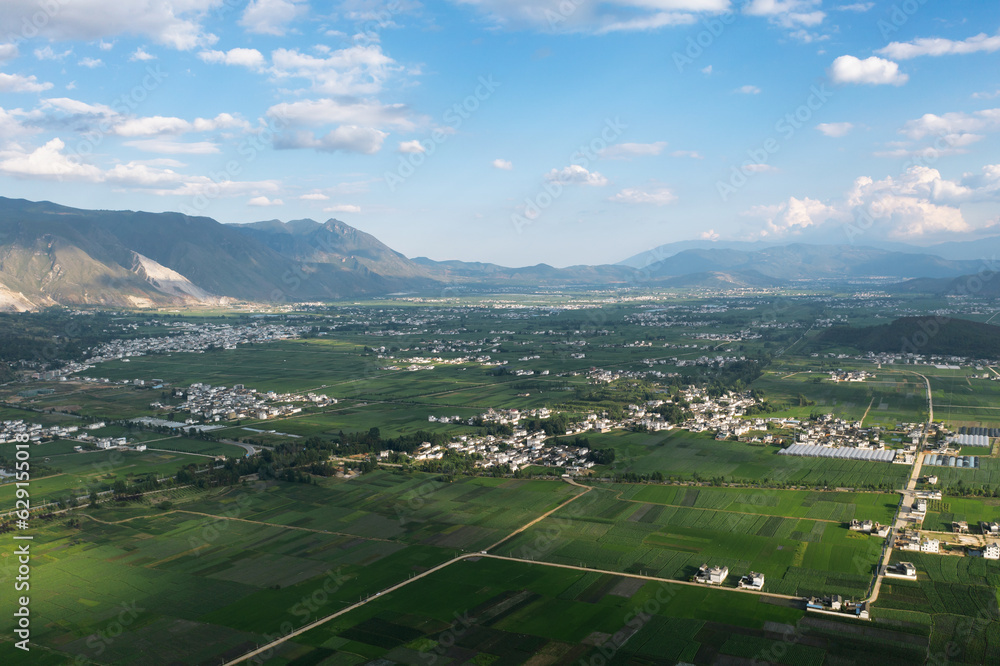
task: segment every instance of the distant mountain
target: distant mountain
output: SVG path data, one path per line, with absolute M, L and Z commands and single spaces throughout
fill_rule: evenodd
M 686 250 L 735 250 L 747 252 L 753 252 L 780 245 L 780 242 L 772 242 L 758 241 L 754 242 L 736 241 L 688 240 L 665 244 L 632 256 L 616 264 L 639 269 L 644 269 Z
M 378 275 L 406 278 L 431 278 L 431 271 L 390 248 L 373 236 L 334 219 L 321 223 L 307 218 L 285 223 L 275 220 L 229 226 L 263 243 L 276 252 L 295 261 L 319 264 L 332 264 L 339 270 L 354 270 L 363 269 Z
M 918 278 L 902 282 L 893 286 L 889 291 L 896 293 L 925 294 L 937 296 L 952 295 L 967 295 L 991 298 L 1000 297 L 1000 272 L 984 270 L 975 274 L 965 275 L 955 278 Z
M 0 310 L 22 310 L 57 305 L 95 304 L 119 307 L 139 307 L 222 302 L 231 299 L 259 302 L 325 301 L 402 292 L 440 292 L 454 289 L 502 289 L 582 287 L 618 288 L 651 287 L 704 289 L 771 288 L 802 281 L 878 277 L 924 279 L 897 287 L 917 293 L 946 293 L 981 267 L 980 261 L 945 259 L 931 254 L 844 245 L 691 242 L 671 244 L 625 261 L 632 264 L 556 267 L 545 264 L 513 268 L 487 263 L 409 259 L 371 235 L 334 219 L 322 223 L 309 219 L 226 225 L 209 218 L 167 213 L 76 209 L 48 202 L 34 202 L 0 197 Z M 985 284 L 982 294 L 997 294 L 1000 280 Z
M 550 286 L 567 285 L 617 285 L 622 286 L 635 281 L 637 273 L 631 268 L 613 265 L 588 266 L 584 265 L 556 268 L 546 264 L 516 268 L 510 268 L 490 263 L 455 261 L 435 261 L 422 256 L 412 260 L 428 270 L 438 281 L 447 283 L 456 281 L 473 284 L 520 285 L 546 285 Z
M 950 355 L 977 358 L 1000 358 L 1000 326 L 960 319 L 943 320 L 936 317 L 905 317 L 883 325 L 859 328 L 836 326 L 825 330 L 812 344 L 826 343 L 851 347 L 864 351 L 895 353 L 915 353 L 925 355 Z
M 835 278 L 873 277 L 877 276 L 902 278 L 958 276 L 975 268 L 975 262 L 946 260 L 932 255 L 895 252 L 866 247 L 794 244 L 766 248 L 753 252 L 734 249 L 686 250 L 649 266 L 646 270 L 655 276 L 678 276 L 704 272 L 724 272 L 753 270 L 767 277 L 783 280 L 801 280 Z
M 677 277 L 661 278 L 656 281 L 657 286 L 672 288 L 732 289 L 737 288 L 780 288 L 788 285 L 788 281 L 770 277 L 753 270 L 735 272 L 713 272 L 693 273 Z
M 80 210 L 46 202 L 31 202 L 0 197 L 0 309 L 28 309 L 56 304 L 95 304 L 132 307 L 218 301 L 223 298 L 259 301 L 331 300 L 350 296 L 389 293 L 408 282 L 392 274 L 392 265 L 384 276 L 361 261 L 334 263 L 331 256 L 297 257 L 293 251 L 288 257 L 239 227 L 223 224 L 206 217 L 191 217 L 176 213 Z M 356 231 L 343 224 L 339 231 L 313 231 L 351 238 Z

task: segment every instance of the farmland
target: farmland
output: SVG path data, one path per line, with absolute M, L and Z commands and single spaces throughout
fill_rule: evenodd
M 847 529 L 851 519 L 893 523 L 910 465 L 778 455 L 813 423 L 860 430 L 862 442 L 902 450 L 928 419 L 924 374 L 931 383 L 938 429 L 986 425 L 1000 387 L 971 369 L 873 362 L 842 348 L 822 348 L 809 327 L 807 297 L 789 296 L 781 306 L 754 296 L 705 301 L 690 295 L 648 295 L 635 304 L 608 302 L 606 295 L 512 297 L 501 306 L 472 296 L 437 305 L 391 301 L 281 314 L 291 322 L 313 321 L 315 334 L 299 339 L 190 353 L 152 354 L 106 360 L 65 379 L 0 386 L 0 419 L 54 426 L 105 424 L 78 432 L 128 439 L 128 450 L 101 450 L 71 434 L 31 444 L 31 502 L 63 502 L 33 515 L 32 640 L 38 663 L 125 664 L 221 663 L 274 641 L 262 664 L 462 663 L 640 663 L 715 663 L 741 659 L 786 664 L 864 663 L 875 652 L 883 664 L 914 664 L 948 650 L 951 635 L 971 637 L 955 663 L 987 663 L 999 653 L 996 599 L 1000 578 L 995 561 L 906 553 L 920 571 L 918 582 L 885 579 L 869 623 L 804 613 L 802 598 L 813 595 L 863 599 L 871 588 L 884 539 Z M 195 382 L 291 394 L 300 411 L 276 417 L 220 415 L 206 434 L 126 422 L 140 415 L 184 421 L 183 392 Z M 932 468 L 946 497 L 931 502 L 924 529 L 948 531 L 952 520 L 1000 520 L 1000 460 L 983 448 L 978 469 Z M 597 454 L 586 467 L 482 466 L 483 456 L 516 451 L 513 432 L 527 423 L 485 422 L 482 415 L 503 410 L 536 410 L 565 417 L 565 424 L 605 424 L 569 434 L 541 416 L 533 419 L 544 446 L 584 447 Z M 703 399 L 720 412 L 738 397 L 754 403 L 749 432 L 719 437 L 707 420 L 696 429 L 675 419 L 667 430 L 643 425 L 661 406 L 682 412 Z M 699 565 L 728 566 L 724 590 L 690 583 Z M 765 574 L 763 594 L 730 589 L 750 571 Z M 864 382 L 832 382 L 831 370 L 872 372 Z M 121 316 L 152 335 L 162 328 L 133 314 Z M 13 508 L 14 484 L 0 483 L 2 508 Z M 7 632 L 0 636 L 0 660 L 17 655 Z M 217 315 L 184 313 L 183 320 L 221 322 Z M 321 406 L 305 400 L 310 391 L 337 399 Z M 6 551 L 0 577 L 10 582 L 14 563 Z M 331 615 L 337 617 L 286 640 L 280 638 Z M 52 389 L 52 393 L 18 395 L 26 385 Z M 485 445 L 466 455 L 455 450 L 471 440 Z M 763 317 L 775 327 L 746 335 Z M 4 595 L 0 611 L 10 613 L 12 601 Z M 12 441 L 0 453 L 12 459 Z

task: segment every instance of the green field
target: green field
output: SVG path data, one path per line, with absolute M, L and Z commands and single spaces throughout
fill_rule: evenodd
M 497 554 L 626 572 L 639 573 L 680 580 L 690 579 L 702 563 L 728 566 L 733 580 L 754 570 L 766 574 L 765 590 L 795 596 L 836 593 L 857 597 L 865 595 L 882 542 L 880 538 L 848 531 L 846 522 L 855 516 L 888 519 L 898 500 L 892 495 L 838 493 L 799 493 L 786 496 L 787 491 L 766 492 L 642 486 L 599 488 L 503 545 Z

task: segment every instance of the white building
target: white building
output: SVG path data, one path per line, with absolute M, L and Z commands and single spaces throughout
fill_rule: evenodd
M 921 543 L 920 548 L 920 552 L 933 553 L 940 553 L 940 541 L 936 539 L 926 539 Z

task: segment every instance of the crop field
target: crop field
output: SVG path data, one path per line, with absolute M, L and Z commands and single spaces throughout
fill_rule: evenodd
M 882 664 L 911 664 L 922 657 L 927 638 L 874 628 L 845 650 L 836 633 L 854 629 L 840 622 L 806 623 L 801 610 L 766 603 L 751 595 L 646 581 L 632 581 L 613 576 L 484 558 L 463 561 L 354 610 L 283 645 L 273 656 L 274 663 L 312 663 L 325 658 L 331 663 L 353 664 L 381 658 L 403 663 L 432 663 L 446 657 L 450 663 L 524 663 L 533 657 L 560 663 L 596 663 L 599 658 L 615 663 L 654 664 L 677 660 L 706 665 L 731 655 L 786 664 L 822 664 L 827 655 L 848 657 L 879 649 Z
M 766 574 L 765 590 L 795 596 L 838 593 L 846 597 L 863 595 L 869 584 L 882 539 L 849 531 L 842 520 L 799 517 L 815 509 L 817 513 L 846 515 L 857 509 L 849 493 L 840 499 L 844 508 L 839 508 L 833 494 L 822 503 L 814 501 L 813 507 L 796 506 L 788 516 L 697 507 L 700 488 L 681 488 L 680 506 L 616 498 L 618 491 L 596 490 L 502 545 L 497 554 L 569 564 L 579 564 L 628 573 L 640 573 L 687 581 L 702 563 L 729 566 L 732 582 L 753 570 Z M 733 505 L 734 496 L 715 498 L 709 496 L 706 502 Z M 783 503 L 772 496 L 774 509 Z M 885 507 L 871 507 L 884 516 Z M 639 497 L 647 489 L 637 485 Z
M 48 459 L 45 464 L 57 471 L 49 475 L 32 478 L 32 496 L 36 505 L 48 500 L 56 501 L 59 497 L 86 496 L 92 490 L 105 490 L 117 479 L 125 480 L 133 476 L 153 473 L 160 477 L 170 477 L 187 464 L 204 465 L 208 459 L 203 456 L 171 451 L 148 451 L 143 452 L 110 450 L 76 453 L 56 453 L 75 443 L 53 442 L 33 447 L 33 455 L 38 462 Z M 14 484 L 9 482 L 0 486 L 0 502 L 4 506 L 13 506 Z M 50 455 L 44 456 L 45 447 L 54 452 Z M 43 449 L 42 455 L 34 453 L 35 449 Z M 233 446 L 242 453 L 243 449 Z
M 795 491 L 791 490 L 777 490 L 647 485 L 617 485 L 612 487 L 620 499 L 649 503 L 719 510 L 733 512 L 839 521 L 846 523 L 853 519 L 868 520 L 889 524 L 895 514 L 900 496 L 893 494 Z
M 917 582 L 888 579 L 884 581 L 878 603 L 879 608 L 902 610 L 915 617 L 924 616 L 917 623 L 929 623 L 931 627 L 929 651 L 931 655 L 947 654 L 951 663 L 970 664 L 995 663 L 1000 656 L 1000 612 L 997 601 L 997 588 L 1000 584 L 1000 563 L 981 558 L 944 556 L 909 552 L 893 552 L 892 561 L 910 561 L 916 566 L 919 578 Z
M 930 466 L 924 466 L 925 473 L 934 474 L 939 477 L 938 487 L 946 494 L 957 494 L 961 495 L 972 494 L 977 491 L 991 495 L 995 492 L 1000 491 L 1000 459 L 980 456 L 978 468 L 961 469 L 948 467 Z
M 438 482 L 433 475 L 378 472 L 350 481 L 328 481 L 322 486 L 274 482 L 218 491 L 174 490 L 157 499 L 170 501 L 171 508 L 155 508 L 147 504 L 79 509 L 69 515 L 80 520 L 79 526 L 65 525 L 65 516 L 46 523 L 36 532 L 32 580 L 42 592 L 32 596 L 38 643 L 70 655 L 80 655 L 105 663 L 118 663 L 142 650 L 151 650 L 151 663 L 194 663 L 232 649 L 240 652 L 289 621 L 297 627 L 322 610 L 324 614 L 453 557 L 457 551 L 482 549 L 580 491 L 562 482 L 472 478 L 450 483 Z M 112 626 L 124 604 L 137 610 L 126 635 L 108 643 L 93 638 L 95 633 Z M 13 571 L 10 557 L 4 559 L 4 577 Z M 12 601 L 6 594 L 0 608 L 6 614 Z M 185 638 L 175 644 L 172 634 L 183 630 Z
M 929 503 L 927 512 L 923 525 L 923 529 L 934 531 L 951 532 L 952 521 L 967 521 L 973 533 L 979 532 L 978 526 L 981 521 L 990 522 L 1000 520 L 1000 499 L 990 498 L 959 498 L 946 496 L 940 501 L 933 501 Z
M 615 470 L 644 474 L 660 471 L 667 478 L 690 479 L 709 479 L 720 477 L 728 481 L 780 483 L 835 487 L 859 487 L 889 489 L 903 487 L 910 471 L 905 466 L 865 461 L 822 459 L 777 455 L 778 446 L 754 446 L 740 442 L 716 441 L 712 435 L 675 430 L 668 433 L 615 433 L 587 435 L 595 448 L 611 447 L 616 450 Z

